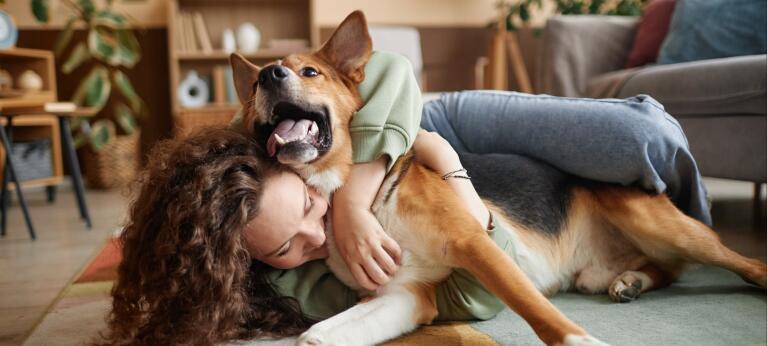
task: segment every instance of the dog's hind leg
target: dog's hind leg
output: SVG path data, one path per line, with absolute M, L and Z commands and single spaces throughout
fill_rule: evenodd
M 420 324 L 428 324 L 437 316 L 434 285 L 416 284 L 407 287 L 397 286 L 383 288 L 383 293 L 368 301 L 359 304 L 341 313 L 314 325 L 299 337 L 296 344 L 301 346 L 338 345 L 374 345 L 399 336 L 413 330 Z
M 619 230 L 643 252 L 662 268 L 679 268 L 685 263 L 696 263 L 719 266 L 737 273 L 745 280 L 767 289 L 767 264 L 759 260 L 745 257 L 726 247 L 715 232 L 702 223 L 684 214 L 675 207 L 666 195 L 650 195 L 637 189 L 619 188 L 606 188 L 593 191 L 603 217 Z
M 665 287 L 671 284 L 678 276 L 681 271 L 677 270 L 671 271 L 667 269 L 662 269 L 651 262 L 636 270 L 628 270 L 617 276 L 613 281 L 608 290 L 608 294 L 613 301 L 623 303 L 632 301 L 639 298 L 640 294 L 651 290 Z

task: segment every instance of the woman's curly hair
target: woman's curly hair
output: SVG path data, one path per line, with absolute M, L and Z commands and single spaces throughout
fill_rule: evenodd
M 223 128 L 206 130 L 190 137 L 163 142 L 154 149 L 138 181 L 139 189 L 130 206 L 129 219 L 120 237 L 123 259 L 118 269 L 119 276 L 112 291 L 113 305 L 108 318 L 108 328 L 102 335 L 101 343 L 113 345 L 207 345 L 227 340 L 244 339 L 262 335 L 280 336 L 299 334 L 313 322 L 304 317 L 295 299 L 279 296 L 269 283 L 265 273 L 267 266 L 251 259 L 241 234 L 247 224 L 256 216 L 263 191 L 265 179 L 282 168 L 264 159 L 255 142 L 238 131 Z

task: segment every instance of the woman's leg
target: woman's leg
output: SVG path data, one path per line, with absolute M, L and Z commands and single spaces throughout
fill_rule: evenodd
M 641 95 L 625 99 L 579 99 L 495 91 L 466 91 L 444 94 L 440 99 L 425 103 L 421 125 L 426 130 L 438 132 L 450 142 L 456 150 L 477 153 L 512 153 L 524 155 L 544 161 L 566 172 L 589 179 L 626 185 L 635 184 L 652 191 L 666 192 L 677 206 L 687 214 L 709 225 L 711 221 L 705 190 L 696 164 L 690 152 L 686 138 L 678 122 L 666 112 L 660 104 L 649 96 Z

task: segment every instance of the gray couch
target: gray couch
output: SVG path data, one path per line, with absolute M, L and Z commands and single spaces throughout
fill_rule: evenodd
M 664 104 L 666 111 L 678 119 L 687 135 L 692 152 L 705 176 L 751 181 L 759 183 L 767 182 L 767 54 L 707 60 L 669 65 L 654 65 L 631 69 L 622 69 L 631 48 L 637 22 L 636 18 L 582 15 L 554 17 L 548 21 L 543 37 L 542 58 L 538 72 L 538 91 L 547 94 L 576 97 L 626 97 L 638 94 L 648 94 Z

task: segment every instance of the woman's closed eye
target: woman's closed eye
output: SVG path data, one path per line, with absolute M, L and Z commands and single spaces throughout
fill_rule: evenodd
M 284 245 L 282 250 L 277 253 L 276 256 L 277 257 L 283 257 L 289 253 L 291 247 L 291 243 L 290 241 Z

